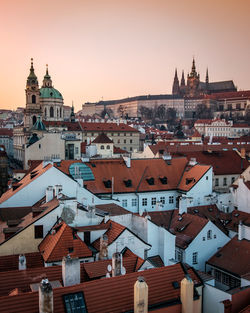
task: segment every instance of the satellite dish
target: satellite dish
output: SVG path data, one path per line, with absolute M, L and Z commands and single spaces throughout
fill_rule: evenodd
M 110 273 L 106 273 L 106 278 L 110 278 L 110 276 L 111 278 Z
M 109 264 L 107 267 L 107 269 L 110 273 L 112 269 L 112 268 L 113 267 Z
M 126 269 L 123 267 L 122 266 L 121 273 L 123 275 L 127 274 L 126 273 Z

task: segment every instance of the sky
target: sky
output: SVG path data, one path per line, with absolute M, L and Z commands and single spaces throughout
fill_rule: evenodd
M 104 100 L 118 99 L 139 95 L 171 93 L 175 67 L 180 77 L 182 69 L 186 74 L 191 70 L 192 58 L 195 57 L 197 69 L 203 81 L 208 66 L 210 81 L 228 80 L 233 79 L 239 90 L 250 90 L 249 74 L 250 70 L 250 21 L 249 17 L 250 7 L 250 0 L 212 0 L 208 1 L 194 0 L 74 0 L 45 0 L 41 1 L 27 0 L 0 0 L 0 108 L 13 109 L 20 106 L 25 107 L 25 86 L 30 66 L 30 58 L 34 59 L 35 72 L 41 86 L 47 63 L 55 88 L 62 93 L 65 105 L 71 105 L 73 100 L 75 111 L 80 110 L 83 103 Z

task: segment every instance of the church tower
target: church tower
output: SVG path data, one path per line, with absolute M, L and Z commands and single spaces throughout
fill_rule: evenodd
M 24 127 L 28 129 L 30 128 L 36 123 L 38 116 L 41 116 L 42 112 L 40 104 L 40 93 L 37 76 L 35 74 L 33 64 L 33 59 L 31 59 L 31 66 L 29 76 L 27 77 L 26 90 L 25 89 L 26 97 L 26 107 L 24 111 Z
M 187 94 L 189 97 L 193 97 L 197 96 L 199 92 L 198 91 L 199 86 L 200 82 L 200 76 L 196 71 L 195 61 L 193 57 L 192 68 L 190 74 L 188 74 L 187 79 Z
M 172 94 L 175 95 L 179 95 L 180 93 L 179 81 L 177 73 L 177 69 L 175 69 L 175 73 L 173 85 L 172 90 Z
M 184 75 L 184 71 L 182 71 L 182 75 L 180 87 L 180 93 L 183 97 L 185 95 L 186 89 L 185 80 Z

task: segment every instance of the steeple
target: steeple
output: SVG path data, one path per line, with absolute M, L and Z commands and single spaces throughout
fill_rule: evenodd
M 35 74 L 33 64 L 33 58 L 31 58 L 31 64 L 29 76 L 27 78 L 27 82 L 26 87 L 28 88 L 32 86 L 33 84 L 33 88 L 35 86 L 38 86 L 38 82 L 37 77 Z
M 207 67 L 206 74 L 206 79 L 205 80 L 206 84 L 209 84 L 209 77 L 208 73 L 208 69 Z
M 197 72 L 196 71 L 195 60 L 193 57 L 192 66 L 191 72 L 189 76 L 192 77 L 194 77 L 198 78 Z
M 71 109 L 70 120 L 71 122 L 75 122 L 75 116 L 73 102 L 72 100 L 72 105 Z
M 181 85 L 181 86 L 185 86 L 185 80 L 184 75 L 184 71 L 182 71 Z
M 172 90 L 172 94 L 175 95 L 179 95 L 179 81 L 177 73 L 177 69 L 175 69 L 175 73 L 173 85 Z
M 46 73 L 43 80 L 43 86 L 41 87 L 46 88 L 46 87 L 48 88 L 52 87 L 52 81 L 48 71 L 48 64 L 46 64 Z

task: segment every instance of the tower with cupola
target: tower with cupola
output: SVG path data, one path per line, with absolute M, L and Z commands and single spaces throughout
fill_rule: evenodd
M 40 93 L 38 81 L 37 77 L 34 70 L 33 63 L 33 59 L 31 59 L 31 64 L 29 76 L 27 78 L 25 93 L 26 93 L 26 107 L 24 111 L 24 127 L 27 129 L 31 128 L 36 122 L 38 117 L 42 115 L 42 111 L 40 103 Z

